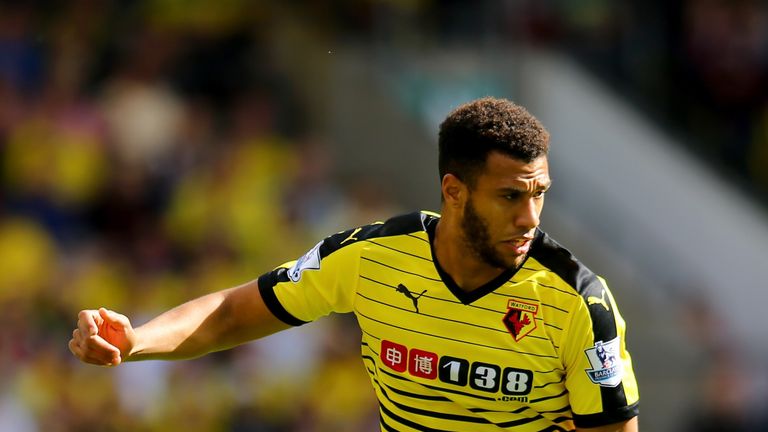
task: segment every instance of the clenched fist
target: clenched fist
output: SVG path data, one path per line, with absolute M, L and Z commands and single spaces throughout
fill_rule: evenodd
M 96 310 L 83 310 L 78 315 L 77 327 L 72 334 L 72 338 L 69 342 L 69 348 L 72 353 L 83 362 L 105 366 L 115 366 L 121 363 L 125 357 L 130 353 L 135 343 L 136 335 L 129 319 L 125 316 L 103 308 Z

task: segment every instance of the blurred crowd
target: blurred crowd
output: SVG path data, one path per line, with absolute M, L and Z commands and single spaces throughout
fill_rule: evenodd
M 758 432 L 764 430 L 768 417 L 765 408 L 768 401 L 768 380 L 763 362 L 749 355 L 749 342 L 742 340 L 723 324 L 722 311 L 706 298 L 693 292 L 685 293 L 686 287 L 676 287 L 683 295 L 679 312 L 680 324 L 697 361 L 693 364 L 698 378 L 690 385 L 693 393 L 690 403 L 690 411 L 680 421 L 680 429 L 689 432 Z
M 532 42 L 562 47 L 631 101 L 648 116 L 685 144 L 689 153 L 708 162 L 710 167 L 768 205 L 768 5 L 762 0 L 726 0 L 622 1 L 592 0 L 584 2 L 543 1 L 525 1 L 520 21 L 523 36 Z
M 128 315 L 138 324 L 188 298 L 248 281 L 277 265 L 301 255 L 320 238 L 350 226 L 371 222 L 374 215 L 390 212 L 363 201 L 376 192 L 348 189 L 333 180 L 333 159 L 323 140 L 313 135 L 300 99 L 270 56 L 269 38 L 260 30 L 265 11 L 250 1 L 135 2 L 80 0 L 68 2 L 0 1 L 0 418 L 0 430 L 9 431 L 241 431 L 358 431 L 375 429 L 377 414 L 373 393 L 359 358 L 359 332 L 344 318 L 328 320 L 244 347 L 187 362 L 147 362 L 106 369 L 78 364 L 66 346 L 80 309 L 104 306 Z
M 768 5 L 762 0 L 594 0 L 578 1 L 556 0 L 428 0 L 369 1 L 327 0 L 306 3 L 311 22 L 336 36 L 370 42 L 372 47 L 393 51 L 400 49 L 408 50 L 433 47 L 471 46 L 501 50 L 510 45 L 536 46 L 559 50 L 569 54 L 681 143 L 689 153 L 768 206 Z
M 105 306 L 126 314 L 137 324 L 190 297 L 242 283 L 302 253 L 324 235 L 391 215 L 397 208 L 368 178 L 344 183 L 335 178 L 333 150 L 313 128 L 313 117 L 274 53 L 270 30 L 282 2 L 191 0 L 122 0 L 20 1 L 0 0 L 0 431 L 356 431 L 377 430 L 377 407 L 359 356 L 359 332 L 347 317 L 328 319 L 235 349 L 186 362 L 144 362 L 108 369 L 78 364 L 66 347 L 79 309 Z M 673 2 L 459 1 L 402 0 L 394 2 L 284 2 L 300 8 L 323 35 L 377 41 L 386 37 L 411 43 L 408 32 L 425 31 L 439 41 L 519 41 L 563 47 L 681 136 L 695 154 L 702 155 L 759 194 L 768 195 L 768 106 L 765 83 L 768 37 L 765 3 L 757 0 L 682 0 Z

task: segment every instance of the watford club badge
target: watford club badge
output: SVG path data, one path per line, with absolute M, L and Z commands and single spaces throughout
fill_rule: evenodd
M 508 304 L 508 311 L 503 318 L 503 322 L 515 340 L 519 341 L 524 337 L 532 332 L 536 327 L 536 322 L 535 318 L 538 311 L 538 305 L 524 302 L 513 299 L 509 299 Z

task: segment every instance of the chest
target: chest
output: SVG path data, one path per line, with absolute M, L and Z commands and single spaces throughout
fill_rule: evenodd
M 527 282 L 512 283 L 469 304 L 464 304 L 457 299 L 427 263 L 421 268 L 412 264 L 408 267 L 392 265 L 385 268 L 373 262 L 367 270 L 363 264 L 355 309 L 363 334 L 364 354 L 376 365 L 377 379 L 403 391 L 442 395 L 468 408 L 504 411 L 564 394 L 564 369 L 559 354 L 559 333 L 568 314 L 542 300 L 537 285 Z

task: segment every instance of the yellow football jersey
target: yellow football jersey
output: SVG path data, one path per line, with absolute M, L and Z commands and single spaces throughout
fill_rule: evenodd
M 539 229 L 523 267 L 509 270 L 475 291 L 463 292 L 435 260 L 432 247 L 439 214 L 418 212 L 335 234 L 320 242 L 300 259 L 285 264 L 259 278 L 260 292 L 271 312 L 287 324 L 300 325 L 331 313 L 354 312 L 362 331 L 362 357 L 379 400 L 382 431 L 568 431 L 578 427 L 593 427 L 630 419 L 638 414 L 638 390 L 625 340 L 625 323 L 605 282 Z

